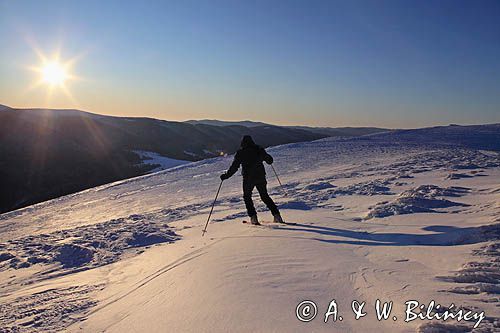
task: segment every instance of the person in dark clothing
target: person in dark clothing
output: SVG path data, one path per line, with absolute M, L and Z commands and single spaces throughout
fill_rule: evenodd
M 227 179 L 236 173 L 240 166 L 242 166 L 243 184 L 243 196 L 247 211 L 252 224 L 259 224 L 256 211 L 252 199 L 252 194 L 254 187 L 256 187 L 262 200 L 274 216 L 274 222 L 280 223 L 284 223 L 279 211 L 277 207 L 267 192 L 267 187 L 266 174 L 263 162 L 264 161 L 268 164 L 273 164 L 273 157 L 267 153 L 263 148 L 255 144 L 251 136 L 245 135 L 241 142 L 241 147 L 236 153 L 233 161 L 228 171 L 220 176 L 221 180 Z

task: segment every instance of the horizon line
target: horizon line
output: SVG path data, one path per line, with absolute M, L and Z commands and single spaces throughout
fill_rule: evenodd
M 333 129 L 344 128 L 372 128 L 392 130 L 406 130 L 437 127 L 452 126 L 467 126 L 490 125 L 500 125 L 500 122 L 482 123 L 469 123 L 451 122 L 446 124 L 442 123 L 439 123 L 427 126 L 417 127 L 382 127 L 371 125 L 360 125 L 356 126 L 352 125 L 336 126 L 322 126 L 301 124 L 285 125 L 270 123 L 258 120 L 242 119 L 244 120 L 230 120 L 222 119 L 206 118 L 179 120 L 171 120 L 163 118 L 156 118 L 148 116 L 136 116 L 114 115 L 83 110 L 75 108 L 57 108 L 35 107 L 14 107 L 0 103 L 0 107 L 4 107 L 15 110 L 39 110 L 62 111 L 60 112 L 69 111 L 75 111 L 94 115 L 119 118 L 126 118 L 149 119 L 164 121 L 184 123 L 192 121 L 215 121 L 232 123 L 241 122 L 247 122 L 260 123 L 264 126 L 291 127 L 329 128 Z M 211 126 L 217 126 L 216 124 Z

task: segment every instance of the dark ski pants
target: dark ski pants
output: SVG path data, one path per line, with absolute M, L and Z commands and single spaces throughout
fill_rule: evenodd
M 267 182 L 260 182 L 256 184 L 254 182 L 247 180 L 243 180 L 243 196 L 247 211 L 249 217 L 256 215 L 256 212 L 252 198 L 252 194 L 254 187 L 256 187 L 262 200 L 266 205 L 273 215 L 279 214 L 279 210 L 269 195 L 267 191 Z

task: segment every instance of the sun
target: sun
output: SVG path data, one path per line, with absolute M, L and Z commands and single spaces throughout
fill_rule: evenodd
M 67 82 L 78 78 L 72 73 L 73 66 L 75 62 L 76 58 L 65 61 L 61 59 L 59 52 L 58 52 L 51 57 L 44 56 L 41 52 L 36 52 L 40 60 L 39 65 L 30 67 L 30 69 L 38 74 L 38 79 L 34 86 L 44 85 L 49 87 L 49 89 L 58 87 L 65 89 Z
M 77 102 L 74 99 L 70 91 L 70 86 L 73 81 L 81 81 L 82 78 L 74 74 L 74 64 L 80 59 L 81 55 L 68 59 L 61 58 L 61 52 L 58 50 L 50 56 L 45 55 L 39 49 L 33 48 L 39 60 L 38 65 L 32 66 L 26 66 L 30 71 L 34 72 L 37 76 L 33 82 L 28 88 L 29 90 L 41 87 L 45 87 L 47 94 L 47 102 L 50 102 L 52 95 L 61 92 L 68 97 L 76 106 Z M 57 95 L 53 98 L 60 98 Z
M 43 82 L 48 84 L 52 86 L 62 86 L 68 78 L 68 74 L 67 70 L 64 65 L 56 61 L 52 61 L 45 64 L 41 67 L 41 74 Z

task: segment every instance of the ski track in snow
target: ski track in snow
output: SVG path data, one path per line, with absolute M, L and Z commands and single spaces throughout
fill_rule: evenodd
M 212 203 L 214 192 L 218 185 L 218 175 L 228 167 L 231 160 L 227 158 L 216 158 L 184 165 L 157 173 L 98 187 L 0 215 L 0 273 L 33 268 L 35 273 L 0 283 L 0 295 L 9 296 L 8 303 L 0 302 L 0 323 L 2 332 L 57 331 L 78 320 L 98 305 L 89 295 L 102 285 L 70 287 L 14 297 L 17 291 L 28 285 L 35 285 L 45 280 L 94 268 L 116 262 L 124 256 L 142 252 L 144 247 L 177 241 L 181 238 L 171 223 L 207 213 Z M 424 145 L 348 139 L 325 139 L 314 142 L 290 144 L 269 149 L 275 160 L 285 191 L 273 180 L 273 173 L 268 171 L 270 193 L 280 208 L 286 210 L 285 218 L 295 210 L 329 209 L 333 212 L 351 212 L 354 208 L 338 203 L 336 199 L 362 196 L 377 198 L 377 202 L 352 218 L 352 223 L 378 221 L 389 216 L 420 213 L 466 213 L 478 207 L 460 201 L 465 197 L 475 194 L 477 189 L 459 186 L 461 180 L 487 176 L 488 170 L 500 168 L 500 158 L 497 154 L 468 149 L 428 144 Z M 427 244 L 472 244 L 489 242 L 473 253 L 480 261 L 468 263 L 461 270 L 440 279 L 460 285 L 447 291 L 460 294 L 499 294 L 499 223 L 489 226 L 464 228 L 451 240 L 439 237 L 439 232 L 429 241 L 417 241 L 412 245 Z M 212 220 L 222 222 L 246 217 L 238 176 L 225 182 L 215 210 L 228 213 Z M 440 186 L 432 184 L 412 185 L 414 178 L 422 173 L 442 173 L 442 182 L 453 182 L 453 186 Z M 406 241 L 395 236 L 372 235 L 366 232 L 365 242 L 388 244 Z M 423 332 L 431 332 L 439 326 L 428 324 L 421 327 Z M 50 309 L 39 306 L 50 302 L 59 304 L 57 309 Z M 448 326 L 449 330 L 464 331 L 468 325 Z M 267 210 L 257 198 L 257 212 Z M 142 282 L 146 283 L 157 276 L 152 275 Z M 498 214 L 499 206 L 491 208 Z M 499 222 L 498 215 L 491 222 Z M 497 325 L 491 319 L 488 325 Z M 484 263 L 493 261 L 493 266 Z M 171 266 L 166 266 L 159 274 Z

